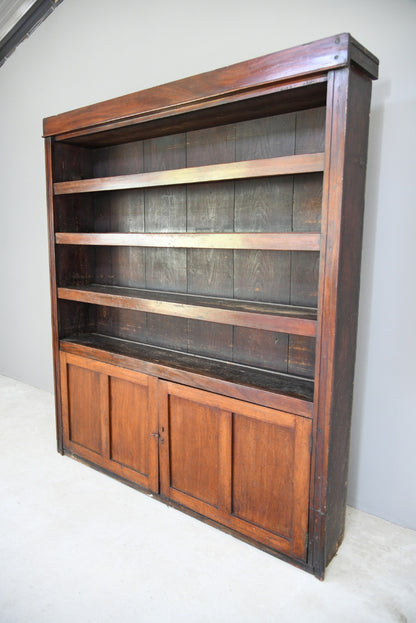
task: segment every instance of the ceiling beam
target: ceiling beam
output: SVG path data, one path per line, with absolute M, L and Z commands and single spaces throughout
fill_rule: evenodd
M 3 38 L 0 42 L 0 67 L 5 62 L 19 44 L 34 31 L 63 0 L 37 0 L 28 10 L 15 25 Z

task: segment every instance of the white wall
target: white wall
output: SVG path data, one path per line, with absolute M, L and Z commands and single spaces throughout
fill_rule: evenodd
M 43 117 L 334 34 L 348 31 L 381 59 L 380 81 L 374 83 L 370 138 L 360 312 L 353 421 L 349 504 L 408 527 L 416 528 L 415 469 L 416 410 L 413 395 L 416 344 L 414 331 L 416 244 L 413 238 L 416 226 L 413 184 L 414 167 L 416 82 L 414 68 L 416 57 L 416 4 L 414 0 L 291 0 L 258 0 L 246 4 L 236 0 L 189 0 L 141 2 L 137 0 L 67 0 L 23 43 L 0 70 L 0 264 L 3 277 L 0 293 L 0 373 L 52 391 L 52 373 L 44 170 L 41 121 Z

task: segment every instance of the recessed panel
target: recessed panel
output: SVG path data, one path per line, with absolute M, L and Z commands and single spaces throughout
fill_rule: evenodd
M 111 459 L 116 461 L 147 476 L 148 468 L 149 428 L 147 386 L 127 381 L 114 377 L 110 377 L 110 421 Z
M 291 539 L 293 504 L 294 470 L 294 448 L 295 440 L 294 429 L 235 414 L 233 418 L 233 488 L 232 513 L 238 517 L 267 530 Z
M 101 453 L 102 449 L 101 428 L 101 409 L 102 407 L 100 397 L 100 373 L 72 365 L 68 365 L 69 430 L 70 441 L 83 446 L 97 453 Z
M 199 403 L 171 395 L 169 399 L 170 486 L 192 497 L 217 507 L 219 494 L 219 410 Z

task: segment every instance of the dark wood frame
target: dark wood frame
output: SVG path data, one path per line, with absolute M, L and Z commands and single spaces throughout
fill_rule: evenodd
M 357 320 L 367 142 L 372 79 L 378 78 L 378 60 L 349 35 L 344 34 L 52 117 L 44 120 L 47 178 L 53 338 L 58 444 L 59 452 L 74 455 L 140 487 L 141 482 L 107 460 L 94 460 L 94 454 L 77 452 L 77 446 L 68 442 L 68 389 L 64 367 L 68 358 L 88 358 L 92 369 L 127 370 L 126 375 L 148 374 L 151 400 L 163 395 L 158 408 L 164 422 L 168 389 L 175 395 L 174 382 L 189 387 L 189 395 L 198 395 L 200 389 L 218 396 L 207 403 L 233 405 L 235 400 L 244 401 L 241 410 L 274 409 L 311 423 L 310 471 L 307 542 L 291 552 L 252 532 L 241 533 L 236 522 L 219 520 L 220 527 L 323 578 L 325 568 L 337 550 L 343 536 Z M 292 175 L 323 171 L 321 232 L 273 232 L 251 233 L 221 232 L 104 232 L 62 231 L 58 225 L 59 198 L 83 196 L 87 207 L 90 196 L 111 191 L 267 177 L 274 175 Z M 121 247 L 187 249 L 251 249 L 320 252 L 318 303 L 316 308 L 213 297 L 106 285 L 88 285 L 88 281 L 62 283 L 62 274 L 70 276 L 70 261 L 61 269 L 60 249 L 75 248 L 84 249 L 72 271 L 89 265 L 89 255 L 95 247 Z M 104 177 L 91 174 L 88 160 L 91 150 L 142 140 L 326 106 L 325 151 L 321 152 Z M 91 305 L 142 313 L 156 313 L 165 318 L 176 317 L 285 333 L 316 339 L 314 380 L 297 382 L 296 375 L 262 373 L 239 363 L 226 366 L 211 357 L 175 354 L 159 347 L 125 342 L 110 335 L 92 339 L 89 335 Z M 162 475 L 161 498 L 175 505 L 179 502 L 166 485 L 164 451 L 161 447 Z M 152 432 L 152 453 L 161 436 L 160 430 Z M 157 478 L 153 474 L 151 490 L 157 493 Z M 151 407 L 152 422 L 156 419 L 154 403 Z M 196 515 L 205 514 L 195 506 Z

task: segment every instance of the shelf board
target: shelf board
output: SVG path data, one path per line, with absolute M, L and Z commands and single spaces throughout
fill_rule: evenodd
M 283 233 L 66 233 L 60 232 L 55 234 L 56 244 L 75 245 L 120 246 L 160 247 L 169 248 L 246 249 L 260 250 L 309 251 L 320 251 L 320 233 L 287 232 Z
M 207 165 L 169 170 L 155 171 L 144 173 L 60 182 L 54 183 L 54 195 L 107 191 L 153 187 L 182 184 L 188 184 L 249 178 L 264 177 L 279 175 L 288 175 L 300 173 L 322 172 L 324 168 L 324 153 L 314 153 L 271 158 Z
M 74 287 L 58 287 L 58 297 L 62 299 L 112 307 L 129 309 L 153 313 L 250 328 L 287 333 L 312 337 L 316 337 L 316 309 L 311 308 L 233 299 L 227 299 L 194 295 L 93 284 L 88 286 Z
M 227 361 L 220 360 L 127 340 L 93 333 L 69 337 L 60 341 L 60 349 L 75 354 L 92 356 L 109 363 L 143 371 L 164 378 L 186 383 L 192 380 L 189 376 L 200 375 L 213 379 L 218 387 L 232 384 L 247 387 L 249 391 L 254 390 L 253 396 L 258 390 L 278 394 L 276 401 L 281 403 L 281 407 L 286 403 L 287 409 L 311 417 L 314 386 L 313 380 Z M 206 379 L 200 384 L 206 387 Z M 175 375 L 170 371 L 175 369 Z

